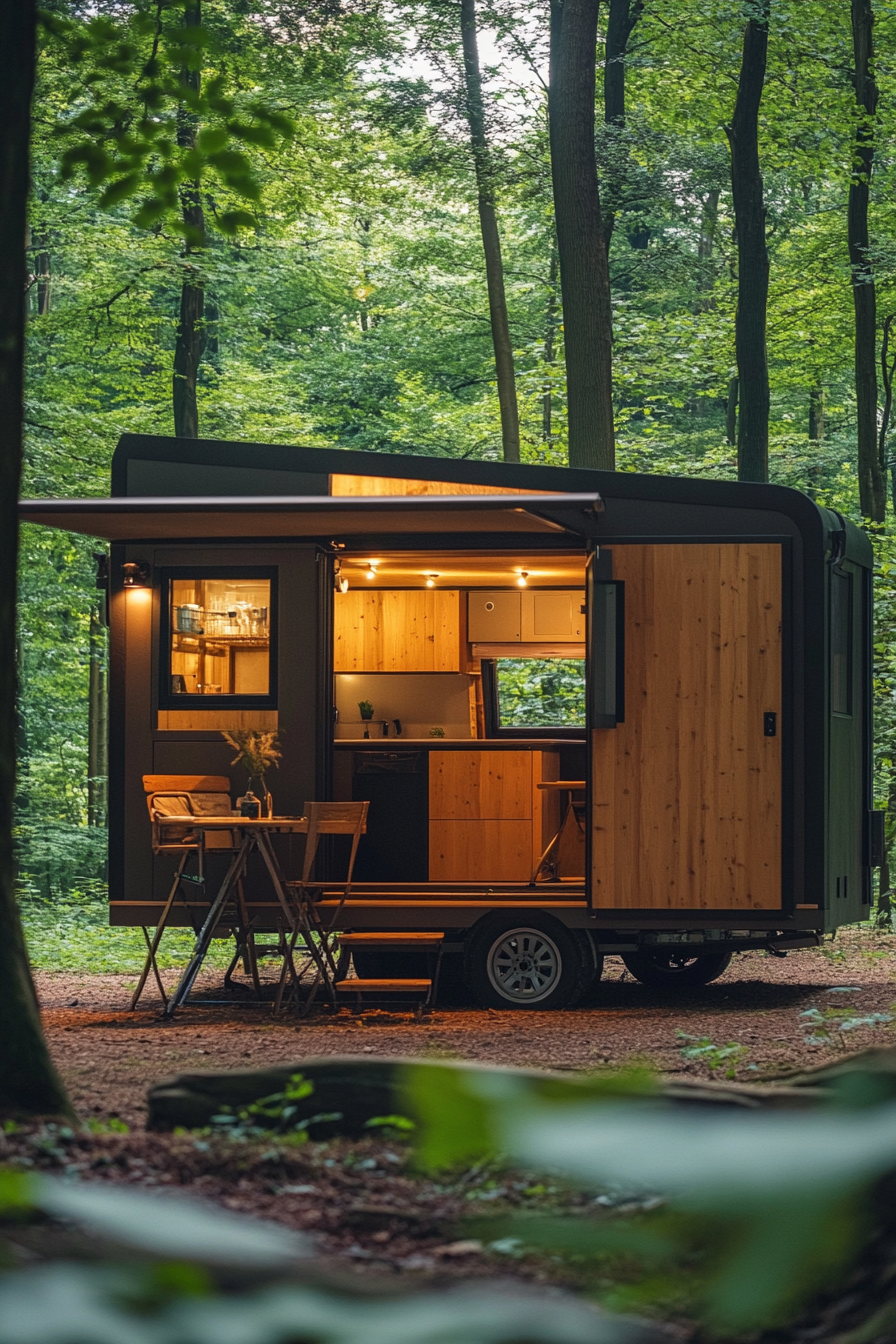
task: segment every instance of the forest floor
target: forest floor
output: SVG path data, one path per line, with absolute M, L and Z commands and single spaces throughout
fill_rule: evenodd
M 520 1278 L 543 1285 L 593 1292 L 612 1310 L 634 1310 L 671 1323 L 672 1337 L 691 1336 L 699 1294 L 684 1275 L 646 1292 L 633 1268 L 533 1250 L 493 1221 L 527 1212 L 581 1215 L 595 1202 L 596 1192 L 571 1191 L 543 1176 L 484 1166 L 437 1180 L 414 1169 L 411 1147 L 395 1137 L 236 1148 L 226 1139 L 194 1133 L 156 1134 L 144 1130 L 146 1088 L 173 1072 L 259 1067 L 333 1054 L 459 1058 L 504 1064 L 591 1071 L 634 1065 L 651 1067 L 663 1076 L 769 1081 L 795 1070 L 827 1063 L 849 1050 L 896 1043 L 896 936 L 864 927 L 845 930 L 819 949 L 795 952 L 783 960 L 756 953 L 741 954 L 719 982 L 685 996 L 658 995 L 624 976 L 622 962 L 607 960 L 604 978 L 584 1007 L 560 1013 L 519 1013 L 441 1007 L 419 1023 L 408 1013 L 343 1010 L 302 1019 L 273 1017 L 269 1007 L 189 1005 L 167 1024 L 158 1020 L 159 999 L 148 993 L 135 1013 L 126 1010 L 135 976 L 38 970 L 36 977 L 50 1046 L 87 1130 L 34 1125 L 0 1136 L 0 1159 L 141 1187 L 174 1188 L 310 1233 L 316 1250 L 315 1274 L 358 1277 L 368 1285 L 436 1285 L 464 1278 Z M 783 1339 L 840 1337 L 886 1295 L 896 1267 L 896 1244 L 888 1232 L 851 1282 Z M 637 1212 L 630 1195 L 612 1191 L 600 1197 L 602 1206 Z M 200 981 L 199 995 L 217 996 L 223 971 L 212 967 Z
M 275 1019 L 268 1006 L 186 1006 L 170 1021 L 160 1022 L 158 991 L 150 983 L 135 1013 L 126 1010 L 136 976 L 42 971 L 36 975 L 48 1038 L 77 1110 L 88 1116 L 119 1117 L 133 1128 L 143 1126 L 146 1087 L 167 1075 L 182 1071 L 261 1067 L 322 1055 L 359 1054 L 465 1059 L 530 1067 L 595 1070 L 635 1064 L 669 1076 L 732 1078 L 757 1082 L 830 1061 L 844 1051 L 896 1041 L 896 935 L 860 926 L 844 930 L 821 948 L 792 952 L 784 960 L 758 952 L 738 953 L 725 975 L 713 984 L 687 994 L 650 991 L 629 977 L 619 959 L 607 958 L 604 976 L 585 1005 L 563 1012 L 519 1012 L 445 1007 L 418 1022 L 409 1012 L 325 1010 L 302 1020 L 287 1014 Z M 216 967 L 202 974 L 195 997 L 218 997 L 223 973 Z M 167 985 L 176 983 L 177 971 L 162 972 Z

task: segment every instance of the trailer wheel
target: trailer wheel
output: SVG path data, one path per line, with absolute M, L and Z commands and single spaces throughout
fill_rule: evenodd
M 622 955 L 623 963 L 632 975 L 644 985 L 652 987 L 697 987 L 705 985 L 720 977 L 728 967 L 732 958 L 732 952 L 700 954 L 682 951 L 657 951 L 648 953 Z
M 466 977 L 478 1000 L 487 1008 L 544 1010 L 567 1007 L 581 997 L 597 973 L 593 949 L 587 949 L 575 933 L 550 916 L 535 912 L 512 915 L 496 914 L 483 918 L 467 935 L 464 956 Z

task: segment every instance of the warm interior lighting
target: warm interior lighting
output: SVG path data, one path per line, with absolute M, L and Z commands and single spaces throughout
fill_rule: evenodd
M 432 573 L 427 576 L 426 583 L 427 588 L 433 588 L 435 585 L 435 581 L 438 579 L 439 575 L 434 573 Z
M 366 575 L 367 580 L 375 580 L 377 576 L 376 562 L 370 561 Z
M 528 571 L 519 571 L 519 575 L 516 581 L 518 586 L 523 587 L 527 587 Z

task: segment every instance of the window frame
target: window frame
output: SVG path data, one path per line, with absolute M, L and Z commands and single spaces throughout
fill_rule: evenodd
M 586 739 L 587 725 L 516 725 L 502 726 L 500 722 L 500 710 L 497 669 L 497 659 L 484 657 L 481 662 L 483 701 L 486 738 L 519 739 L 523 738 L 564 739 L 582 741 Z M 583 674 L 587 666 L 587 658 L 574 660 L 583 662 Z M 516 661 L 547 661 L 522 658 Z
M 215 565 L 162 567 L 159 571 L 160 592 L 159 623 L 158 709 L 245 709 L 278 708 L 279 571 L 277 566 Z M 269 659 L 269 691 L 265 695 L 225 694 L 206 695 L 185 693 L 177 695 L 170 690 L 171 626 L 171 603 L 172 581 L 185 579 L 202 580 L 268 580 L 270 584 L 269 626 L 270 630 Z

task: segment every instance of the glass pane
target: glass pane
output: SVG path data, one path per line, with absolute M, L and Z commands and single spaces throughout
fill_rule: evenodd
M 552 727 L 585 726 L 585 659 L 498 659 L 496 663 L 499 721 L 501 727 Z
M 851 576 L 834 570 L 831 575 L 831 704 L 832 712 L 847 715 L 852 713 L 851 698 Z
M 271 584 L 269 579 L 172 579 L 170 596 L 171 622 L 170 689 L 172 695 L 268 695 L 270 686 L 270 627 L 269 620 Z

